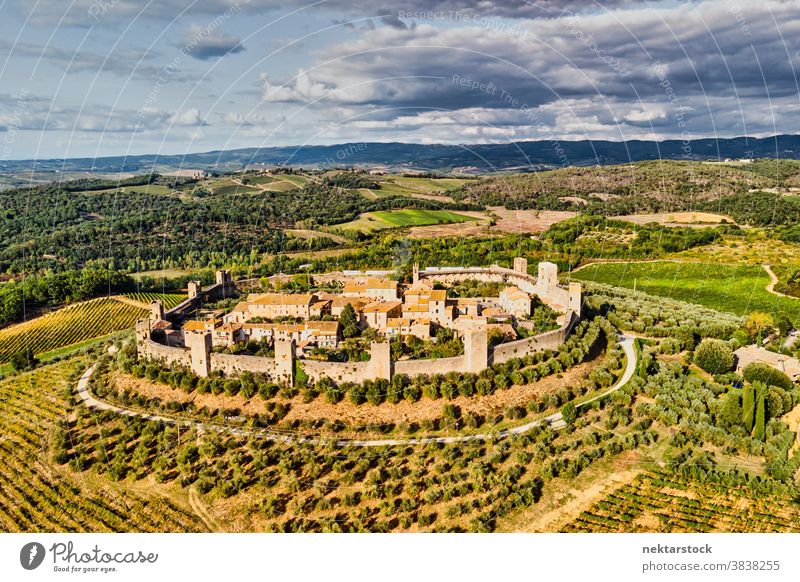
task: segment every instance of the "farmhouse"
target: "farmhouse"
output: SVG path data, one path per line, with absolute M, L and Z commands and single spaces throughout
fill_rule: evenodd
M 800 361 L 796 358 L 777 353 L 755 346 L 745 346 L 738 349 L 734 352 L 736 359 L 736 372 L 741 374 L 746 366 L 752 363 L 763 363 L 769 365 L 782 372 L 788 375 L 793 381 L 797 381 L 800 377 Z
M 370 278 L 363 282 L 347 283 L 344 287 L 342 295 L 346 297 L 363 297 L 375 300 L 391 301 L 399 299 L 398 289 L 398 285 L 397 281 Z

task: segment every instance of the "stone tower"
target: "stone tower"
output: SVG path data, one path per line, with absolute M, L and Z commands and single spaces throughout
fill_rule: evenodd
M 545 293 L 558 285 L 558 266 L 551 262 L 541 262 L 538 266 L 538 275 L 536 284 L 540 292 Z
M 161 320 L 165 319 L 165 313 L 163 304 L 160 300 L 156 300 L 150 303 L 150 319 L 155 320 Z
M 294 339 L 286 340 L 275 340 L 275 365 L 276 381 L 285 382 L 290 386 L 294 386 L 295 378 L 295 368 L 296 346 Z
M 582 303 L 582 287 L 580 283 L 573 282 L 569 284 L 568 294 L 569 292 L 568 305 L 568 309 L 575 312 L 580 318 Z
M 418 262 L 414 262 L 412 270 L 412 283 L 414 284 L 418 283 L 419 279 L 419 266 Z
M 513 269 L 514 271 L 523 275 L 528 275 L 528 263 L 527 259 L 520 257 L 516 257 L 513 261 Z
M 465 372 L 478 373 L 488 366 L 488 336 L 487 329 L 484 327 L 479 329 L 467 330 L 464 335 L 465 363 Z
M 200 281 L 190 281 L 188 284 L 188 295 L 189 299 L 193 299 L 202 295 L 202 285 Z
M 387 380 L 391 379 L 392 372 L 391 351 L 391 347 L 389 342 L 372 342 L 370 348 L 370 374 L 374 379 L 382 378 Z
M 229 296 L 231 289 L 232 291 L 233 283 L 231 273 L 226 269 L 222 269 L 215 272 L 215 283 L 222 286 L 219 292 L 219 297 L 225 298 Z
M 212 347 L 212 342 L 211 333 L 207 330 L 202 330 L 198 331 L 189 331 L 185 332 L 185 345 L 190 348 L 191 364 L 191 369 L 193 373 L 200 377 L 208 377 L 210 373 L 210 355 Z
M 137 358 L 143 358 L 147 356 L 146 344 L 151 338 L 151 319 L 141 319 L 136 322 L 135 336 L 137 352 Z

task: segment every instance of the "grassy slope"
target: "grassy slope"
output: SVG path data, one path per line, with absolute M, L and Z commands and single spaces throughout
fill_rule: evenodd
M 380 211 L 362 214 L 358 219 L 336 227 L 349 230 L 354 229 L 370 231 L 411 226 L 417 226 L 474 221 L 474 217 L 451 212 L 450 211 L 406 209 L 404 210 Z
M 765 291 L 770 279 L 762 267 L 755 265 L 729 265 L 714 263 L 681 263 L 666 261 L 639 263 L 599 263 L 590 265 L 572 274 L 577 279 L 598 282 L 621 287 L 634 288 L 655 295 L 662 296 L 697 304 L 721 311 L 742 315 L 755 311 L 766 311 L 775 317 L 785 315 L 795 322 L 800 322 L 800 300 L 776 296 Z

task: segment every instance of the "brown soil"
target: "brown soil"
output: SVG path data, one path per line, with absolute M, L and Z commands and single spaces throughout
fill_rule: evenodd
M 548 483 L 542 499 L 535 506 L 504 522 L 499 529 L 503 531 L 528 532 L 558 532 L 583 512 L 618 488 L 631 482 L 642 470 L 637 462 L 642 459 L 638 451 L 627 451 L 609 463 L 595 464 L 576 479 L 569 480 L 561 478 L 555 479 Z M 616 467 L 621 466 L 627 467 L 621 470 Z
M 472 236 L 500 235 L 506 233 L 540 233 L 545 231 L 554 224 L 574 217 L 578 213 L 565 211 L 527 210 L 514 210 L 502 207 L 489 207 L 490 213 L 495 216 L 495 224 L 490 227 L 487 219 L 477 223 L 461 223 L 425 226 L 410 228 L 409 238 L 429 238 L 451 236 L 462 238 Z M 480 213 L 458 211 L 461 214 L 476 215 Z

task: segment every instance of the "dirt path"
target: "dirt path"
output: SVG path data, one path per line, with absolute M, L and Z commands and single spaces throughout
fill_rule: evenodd
M 774 286 L 778 283 L 779 280 L 777 276 L 774 272 L 769 264 L 762 264 L 762 266 L 770 278 L 770 282 L 765 289 L 770 293 L 777 296 L 785 298 L 793 299 L 797 299 L 797 298 L 774 290 Z
M 122 295 L 114 295 L 110 297 L 110 298 L 125 304 L 129 305 L 143 309 L 148 310 L 150 309 L 150 305 L 144 303 Z
M 621 486 L 629 483 L 640 473 L 642 469 L 629 469 L 624 471 L 612 473 L 593 481 L 586 487 L 582 489 L 574 489 L 574 480 L 569 483 L 571 489 L 560 492 L 550 500 L 549 508 L 542 513 L 535 515 L 531 521 L 527 522 L 519 532 L 559 532 L 582 512 Z
M 302 435 L 272 429 L 237 427 L 222 423 L 205 422 L 179 419 L 123 407 L 95 398 L 89 389 L 89 381 L 96 367 L 96 363 L 85 370 L 77 383 L 77 396 L 90 408 L 105 410 L 132 417 L 138 417 L 167 424 L 193 427 L 199 430 L 208 430 L 240 436 L 258 436 L 268 440 L 290 444 L 302 443 L 327 446 L 373 447 L 442 444 L 451 444 L 475 441 L 483 441 L 523 434 L 539 426 L 549 426 L 555 430 L 566 427 L 561 412 L 510 428 L 484 433 L 455 436 L 384 439 L 334 439 Z M 622 334 L 618 339 L 626 355 L 626 368 L 621 378 L 610 388 L 600 395 L 577 405 L 578 409 L 625 386 L 633 375 L 637 362 L 634 346 L 634 338 Z
M 208 512 L 206 507 L 200 499 L 195 487 L 193 486 L 189 488 L 188 498 L 191 508 L 211 532 L 219 532 L 223 531 L 219 524 L 214 520 Z

